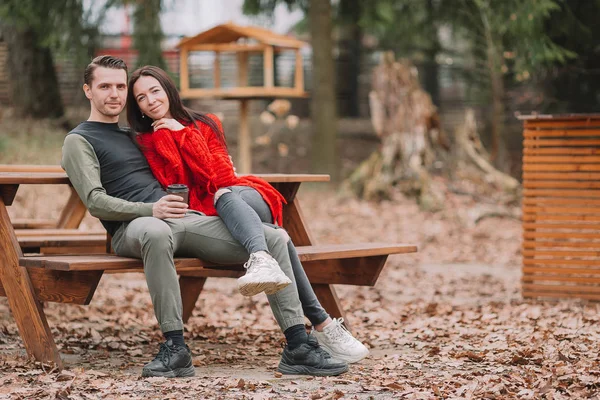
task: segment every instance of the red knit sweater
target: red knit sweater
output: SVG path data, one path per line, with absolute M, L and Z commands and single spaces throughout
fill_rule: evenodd
M 189 203 L 190 209 L 202 212 L 210 216 L 218 215 L 214 205 L 214 196 L 219 188 L 231 186 L 248 186 L 257 190 L 261 195 L 270 208 L 274 223 L 282 226 L 282 203 L 286 203 L 282 195 L 267 182 L 255 176 L 236 177 L 226 147 L 222 144 L 209 126 L 197 120 L 198 128 L 191 124 L 178 131 L 171 131 L 167 129 L 161 129 L 154 132 L 141 134 L 137 136 L 143 152 L 154 175 L 165 189 L 169 184 L 186 184 L 189 188 Z M 207 115 L 214 120 L 222 131 L 222 126 L 218 118 L 211 114 Z

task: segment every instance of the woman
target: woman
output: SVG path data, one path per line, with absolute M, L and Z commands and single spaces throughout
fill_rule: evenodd
M 163 186 L 184 182 L 189 188 L 189 208 L 210 215 L 219 215 L 234 238 L 244 246 L 250 255 L 246 275 L 238 279 L 238 287 L 242 294 L 250 296 L 263 291 L 270 295 L 291 283 L 268 252 L 262 223 L 275 223 L 281 226 L 283 197 L 265 181 L 253 176 L 236 177 L 227 149 L 221 123 L 215 116 L 201 114 L 183 106 L 175 85 L 165 71 L 155 66 L 145 66 L 134 71 L 130 78 L 128 86 L 127 111 L 128 122 L 155 176 Z M 315 335 L 322 346 L 337 358 L 349 362 L 356 362 L 368 355 L 368 350 L 343 327 L 342 320 L 331 319 L 318 301 L 307 278 L 293 245 L 288 236 L 288 249 L 298 290 L 305 314 L 315 328 Z

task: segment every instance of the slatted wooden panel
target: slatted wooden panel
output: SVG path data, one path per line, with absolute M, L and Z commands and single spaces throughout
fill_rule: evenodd
M 575 297 L 596 300 L 600 300 L 600 115 L 570 115 L 566 116 L 537 116 L 521 117 L 524 121 L 523 178 L 523 262 L 522 293 L 524 297 Z

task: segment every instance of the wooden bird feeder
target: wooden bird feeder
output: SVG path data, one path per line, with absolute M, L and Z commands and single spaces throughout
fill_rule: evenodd
M 251 168 L 251 146 L 248 115 L 248 102 L 252 99 L 296 98 L 308 96 L 304 89 L 303 61 L 300 49 L 307 44 L 302 41 L 257 27 L 246 27 L 228 23 L 205 31 L 193 37 L 183 39 L 177 46 L 180 52 L 180 92 L 182 97 L 187 99 L 202 98 L 240 100 L 240 127 L 238 137 L 239 158 L 238 167 L 242 173 L 249 173 Z M 190 56 L 199 52 L 209 52 L 214 54 L 212 87 L 190 87 Z M 274 54 L 283 51 L 293 51 L 295 55 L 295 63 L 293 87 L 275 86 L 275 75 Z M 249 66 L 248 57 L 253 54 L 263 54 L 263 86 L 249 86 Z M 221 57 L 225 53 L 234 54 L 237 61 L 237 83 L 224 82 L 222 78 Z

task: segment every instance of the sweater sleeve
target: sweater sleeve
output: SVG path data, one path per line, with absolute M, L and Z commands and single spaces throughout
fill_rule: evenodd
M 93 216 L 108 221 L 129 221 L 139 217 L 152 216 L 153 203 L 131 202 L 114 197 L 108 195 L 101 182 L 100 165 L 92 145 L 80 135 L 70 133 L 65 139 L 62 151 L 62 166 L 79 196 L 86 207 Z
M 226 147 L 219 139 L 214 131 L 207 125 L 203 124 L 202 126 L 206 134 L 209 150 L 213 158 L 213 167 L 216 175 L 215 179 L 217 187 L 222 187 L 227 186 L 237 178 L 234 170 L 232 161 Z M 219 129 L 223 132 L 223 128 L 219 119 L 213 114 L 207 114 L 217 125 Z
M 141 147 L 141 149 L 154 175 L 163 187 L 167 187 L 171 183 L 166 172 L 167 163 L 163 157 L 159 155 L 149 134 L 142 134 L 137 137 Z

